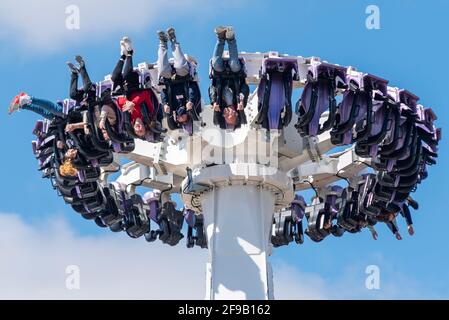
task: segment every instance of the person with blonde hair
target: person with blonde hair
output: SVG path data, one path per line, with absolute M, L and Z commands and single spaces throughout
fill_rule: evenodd
M 66 177 L 72 177 L 77 176 L 79 170 L 75 167 L 73 162 L 77 155 L 77 150 L 73 148 L 69 148 L 64 155 L 63 162 L 60 166 L 59 168 L 59 172 L 61 176 Z

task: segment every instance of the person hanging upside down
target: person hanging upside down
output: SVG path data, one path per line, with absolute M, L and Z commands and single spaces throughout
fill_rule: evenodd
M 214 29 L 217 36 L 217 41 L 211 62 L 212 73 L 211 71 L 212 84 L 209 89 L 209 96 L 214 112 L 214 124 L 219 126 L 223 129 L 235 129 L 246 123 L 246 117 L 244 111 L 248 100 L 249 92 L 249 87 L 246 82 L 242 64 L 238 57 L 238 50 L 234 31 L 232 27 L 223 27 L 221 26 Z M 223 55 L 226 40 L 229 47 L 229 59 L 226 64 Z
M 78 171 L 74 165 L 74 163 L 73 163 L 77 156 L 77 150 L 73 148 L 69 148 L 64 155 L 63 159 L 63 163 L 60 165 L 59 170 L 61 176 L 66 177 L 68 176 L 73 177 L 77 175 Z
M 77 105 L 82 106 L 88 106 L 88 104 L 96 100 L 96 89 L 95 84 L 93 84 L 87 72 L 84 60 L 80 55 L 76 55 L 75 60 L 79 63 L 77 68 L 72 62 L 66 62 L 71 72 L 71 78 L 69 94 L 71 99 L 75 100 Z M 78 90 L 78 80 L 80 74 L 83 82 L 83 88 Z
M 171 130 L 182 128 L 186 128 L 188 124 L 195 120 L 199 120 L 199 115 L 201 112 L 201 97 L 198 84 L 194 77 L 197 63 L 193 57 L 183 54 L 181 47 L 176 37 L 174 28 L 169 28 L 166 32 L 162 31 L 158 31 L 159 40 L 158 61 L 158 70 L 160 82 L 166 86 L 161 93 L 161 98 L 168 125 Z M 168 41 L 170 41 L 173 55 L 173 59 L 171 64 L 168 55 Z
M 133 48 L 131 40 L 126 36 L 120 41 L 121 49 L 121 56 L 112 74 L 112 80 L 114 84 L 114 92 L 123 94 L 116 99 L 117 105 L 122 112 L 129 112 L 131 117 L 131 123 L 133 127 L 135 135 L 141 138 L 145 138 L 148 140 L 154 140 L 151 133 L 160 134 L 163 130 L 160 124 L 157 120 L 157 107 L 152 102 L 158 99 L 153 99 L 154 92 L 150 89 L 140 89 L 139 73 L 133 69 Z M 145 123 L 142 108 L 146 108 L 149 116 L 148 123 Z
M 402 236 L 400 235 L 396 220 L 396 216 L 398 215 L 400 208 L 396 209 L 392 210 L 383 209 L 381 213 L 380 214 L 376 216 L 376 220 L 380 222 L 384 222 L 387 226 L 392 232 L 396 238 L 398 240 L 402 240 Z
M 100 108 L 98 105 L 94 107 L 94 113 L 95 125 L 101 130 L 103 137 L 106 141 L 111 140 L 106 130 L 106 121 L 108 121 L 111 126 L 115 125 L 117 121 L 117 117 L 112 105 L 112 102 L 108 103 L 103 103 Z M 85 134 L 90 134 L 90 131 L 88 127 L 88 123 L 87 114 L 83 113 L 83 122 L 73 123 L 67 124 L 65 128 L 65 132 L 72 132 L 78 129 L 83 129 L 85 132 Z
M 10 115 L 16 111 L 21 110 L 29 110 L 34 112 L 49 120 L 52 120 L 56 117 L 65 118 L 66 116 L 63 112 L 63 107 L 62 102 L 55 103 L 51 101 L 37 98 L 30 96 L 26 93 L 23 92 L 14 97 L 9 107 L 9 113 Z

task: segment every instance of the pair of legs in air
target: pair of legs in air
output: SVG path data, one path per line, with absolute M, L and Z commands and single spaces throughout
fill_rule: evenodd
M 160 40 L 158 52 L 158 65 L 159 77 L 168 79 L 172 77 L 172 67 L 170 64 L 168 56 L 168 41 L 170 41 L 171 45 L 172 52 L 174 60 L 173 66 L 175 70 L 177 76 L 184 77 L 188 75 L 190 71 L 189 63 L 186 57 L 183 53 L 181 47 L 179 43 L 176 39 L 175 31 L 173 28 L 169 28 L 166 32 L 162 31 L 158 31 L 159 40 Z
M 96 93 L 95 88 L 87 72 L 84 60 L 79 54 L 75 58 L 78 64 L 78 68 L 72 62 L 66 62 L 71 72 L 71 77 L 70 88 L 69 95 L 70 93 L 70 98 L 74 100 L 79 104 L 85 99 L 91 98 L 95 98 Z M 80 75 L 83 83 L 83 88 L 79 90 L 78 87 L 78 79 Z
M 223 54 L 225 46 L 226 40 L 228 44 L 229 56 L 229 66 L 232 72 L 236 73 L 241 70 L 241 65 L 238 56 L 238 51 L 237 44 L 234 31 L 232 27 L 228 26 L 229 27 L 218 26 L 215 30 L 217 37 L 217 43 L 216 43 L 212 58 L 212 65 L 213 69 L 217 72 L 223 72 L 225 68 L 223 60 Z
M 55 103 L 51 101 L 43 99 L 32 97 L 25 93 L 21 93 L 15 97 L 11 103 L 9 109 L 9 114 L 21 109 L 25 110 L 29 110 L 34 112 L 51 121 L 55 116 L 61 117 L 65 117 L 65 114 L 63 112 L 63 107 L 62 103 Z
M 65 117 L 62 103 L 55 103 L 48 100 L 32 97 L 25 93 L 21 93 L 13 99 L 10 105 L 9 114 L 20 109 L 29 110 L 38 114 L 47 119 L 51 120 L 56 116 Z M 78 104 L 88 95 L 92 92 L 95 97 L 95 90 L 93 89 L 93 85 L 87 72 L 84 61 L 80 55 L 75 58 L 79 65 L 79 67 L 75 67 L 75 65 L 69 62 L 67 64 L 72 72 L 70 87 L 70 97 L 78 102 Z M 82 90 L 78 90 L 78 76 L 81 75 L 84 86 Z
M 134 51 L 133 46 L 131 41 L 128 37 L 124 37 L 120 42 L 121 56 L 114 69 L 111 76 L 115 88 L 120 87 L 128 93 L 133 90 L 137 90 L 139 87 L 139 75 L 134 71 L 133 62 L 133 55 Z
M 190 120 L 195 119 L 194 112 L 199 113 L 198 106 L 200 107 L 200 94 L 195 85 L 186 78 L 191 74 L 191 70 L 196 65 L 196 61 L 183 53 L 180 45 L 176 38 L 175 31 L 173 28 L 169 28 L 166 32 L 162 31 L 158 31 L 159 42 L 158 59 L 158 68 L 159 78 L 166 86 L 161 95 L 161 99 L 163 104 L 163 110 L 167 118 L 168 126 L 172 131 L 190 123 Z M 173 56 L 173 60 L 171 62 L 168 57 L 168 42 L 170 42 Z M 169 80 L 183 78 L 187 81 L 185 85 L 183 82 L 174 83 Z
M 211 86 L 210 91 L 214 97 L 213 101 L 214 115 L 214 123 L 218 125 L 222 128 L 227 128 L 228 126 L 235 127 L 241 123 L 245 123 L 244 106 L 243 100 L 248 96 L 250 88 L 246 89 L 246 83 L 240 83 L 240 86 L 229 80 L 220 81 L 221 90 L 215 81 Z M 234 29 L 230 26 L 226 27 L 220 26 L 215 29 L 217 40 L 212 57 L 211 64 L 215 72 L 220 73 L 225 71 L 225 65 L 223 55 L 226 42 L 228 43 L 229 56 L 228 65 L 231 72 L 237 74 L 241 71 L 242 66 L 238 57 L 238 49 Z
M 140 76 L 138 72 L 134 70 L 133 61 L 132 57 L 134 52 L 132 42 L 128 37 L 123 37 L 120 43 L 121 51 L 121 56 L 116 66 L 113 71 L 111 78 L 114 84 L 114 89 L 118 94 L 117 89 L 124 96 L 117 99 L 117 103 L 122 112 L 127 112 L 131 113 L 132 123 L 134 129 L 134 133 L 141 138 L 146 137 L 148 132 L 147 125 L 151 127 L 153 133 L 158 132 L 158 133 L 163 132 L 161 125 L 156 121 L 151 124 L 145 124 L 140 110 L 141 104 L 136 101 L 140 101 L 147 104 L 149 112 L 154 113 L 157 106 L 153 106 L 150 100 L 150 93 L 140 88 Z M 158 115 L 151 114 L 150 117 L 155 117 Z

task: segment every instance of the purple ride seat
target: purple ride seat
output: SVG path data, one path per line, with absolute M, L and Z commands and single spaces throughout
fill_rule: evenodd
M 316 207 L 311 213 L 308 219 L 308 228 L 306 233 L 313 241 L 318 242 L 322 241 L 326 237 L 331 234 L 332 228 L 327 229 L 325 226 L 327 224 L 337 217 L 338 210 L 338 206 L 337 199 L 341 196 L 343 189 L 342 187 L 334 185 L 330 189 L 327 193 L 324 202 L 320 205 Z
M 385 138 L 380 145 L 377 157 L 373 163 L 376 168 L 380 170 L 387 170 L 388 172 L 392 171 L 395 164 L 398 159 L 398 155 L 393 154 L 399 150 L 404 149 L 405 144 L 410 137 L 409 131 L 413 129 L 413 121 L 406 116 L 410 113 L 407 106 L 401 103 L 401 91 L 397 88 L 388 87 L 388 97 L 387 99 L 390 111 L 389 127 Z M 394 156 L 389 156 L 391 154 Z
M 75 108 L 77 104 L 75 100 L 71 99 L 64 99 L 63 101 L 62 99 L 63 113 L 67 115 L 69 112 Z
M 158 216 L 160 212 L 160 207 L 159 196 L 157 196 L 154 192 L 151 191 L 147 192 L 143 195 L 143 200 L 148 206 L 147 215 L 149 219 L 156 223 L 158 222 Z
M 355 151 L 357 155 L 365 157 L 376 157 L 379 148 L 379 144 L 383 141 L 389 129 L 390 121 L 390 106 L 386 100 L 387 96 L 387 87 L 388 81 L 380 78 L 374 78 L 370 77 L 369 80 L 375 80 L 371 86 L 372 88 L 372 107 L 371 124 L 366 127 L 368 132 L 365 139 L 360 139 L 356 144 Z
M 260 72 L 261 78 L 258 88 L 259 113 L 257 119 L 257 123 L 262 125 L 266 130 L 278 130 L 288 125 L 291 120 L 292 108 L 291 100 L 293 87 L 293 80 L 299 80 L 297 59 L 293 58 L 277 58 L 272 57 L 263 59 L 262 67 Z
M 129 215 L 131 210 L 132 202 L 129 198 L 129 197 L 125 189 L 125 186 L 121 183 L 114 181 L 109 184 L 109 188 L 111 191 L 111 196 L 114 200 L 117 206 L 119 212 L 121 216 Z
M 292 217 L 294 222 L 298 223 L 302 221 L 304 217 L 305 213 L 306 203 L 303 197 L 299 195 L 296 194 L 294 199 L 291 204 L 292 212 Z
M 123 115 L 116 104 L 116 101 L 113 97 L 114 110 L 117 118 L 116 123 L 112 128 L 114 131 L 110 136 L 114 152 L 121 153 L 128 153 L 134 151 L 134 141 L 130 136 L 129 138 L 125 128 L 125 120 Z M 105 79 L 97 84 L 96 88 L 97 92 L 96 93 L 98 97 L 101 97 L 106 91 L 110 91 L 112 94 L 113 84 L 112 79 Z M 142 82 L 142 74 L 143 73 L 139 72 L 139 78 Z M 110 126 L 106 123 L 106 127 Z M 115 132 L 117 135 L 112 134 Z
M 338 107 L 334 126 L 331 132 L 331 141 L 336 145 L 345 145 L 364 140 L 370 137 L 373 123 L 373 91 L 377 90 L 383 97 L 386 93 L 387 80 L 383 79 L 370 74 L 365 74 L 358 72 L 353 72 L 346 75 L 346 82 L 349 88 L 344 92 L 342 100 Z
M 315 136 L 331 128 L 334 123 L 336 108 L 336 101 L 335 96 L 337 88 L 341 88 L 345 86 L 346 68 L 326 63 L 310 66 L 308 72 L 308 78 L 300 99 L 296 105 L 296 111 L 298 115 L 298 122 L 295 126 L 302 136 Z M 320 127 L 320 118 L 325 111 L 329 111 L 329 116 L 325 123 Z

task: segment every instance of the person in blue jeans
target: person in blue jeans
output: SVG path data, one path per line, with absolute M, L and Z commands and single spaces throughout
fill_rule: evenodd
M 223 60 L 223 54 L 226 40 L 228 44 L 229 56 L 229 66 L 232 72 L 237 73 L 241 70 L 241 65 L 238 57 L 238 53 L 237 44 L 233 27 L 230 26 L 226 27 L 220 26 L 214 29 L 217 36 L 217 43 L 216 43 L 212 58 L 212 65 L 213 69 L 217 72 L 224 72 L 225 68 Z
M 242 65 L 239 59 L 236 39 L 233 27 L 229 27 L 218 26 L 215 30 L 217 41 L 211 60 L 211 66 L 213 70 L 211 74 L 212 83 L 209 89 L 209 98 L 214 111 L 214 124 L 223 129 L 235 129 L 246 123 L 246 118 L 244 110 L 248 101 L 249 91 L 249 87 L 246 82 L 244 73 L 242 69 Z M 229 58 L 226 65 L 223 58 L 223 55 L 226 41 L 228 43 L 229 51 Z
M 47 119 L 52 120 L 57 116 L 63 118 L 66 116 L 63 112 L 63 108 L 62 103 L 55 103 L 51 101 L 37 98 L 29 96 L 27 93 L 22 92 L 13 99 L 9 107 L 9 113 L 10 115 L 16 111 L 23 109 L 32 111 L 42 116 Z
M 157 32 L 160 40 L 158 52 L 158 71 L 159 77 L 166 78 L 172 78 L 175 72 L 178 77 L 184 77 L 188 75 L 190 71 L 190 65 L 188 60 L 188 56 L 183 53 L 179 42 L 177 41 L 174 28 L 170 28 L 166 31 L 168 32 L 160 31 Z M 171 65 L 168 56 L 168 42 L 170 40 L 173 57 L 173 68 Z

